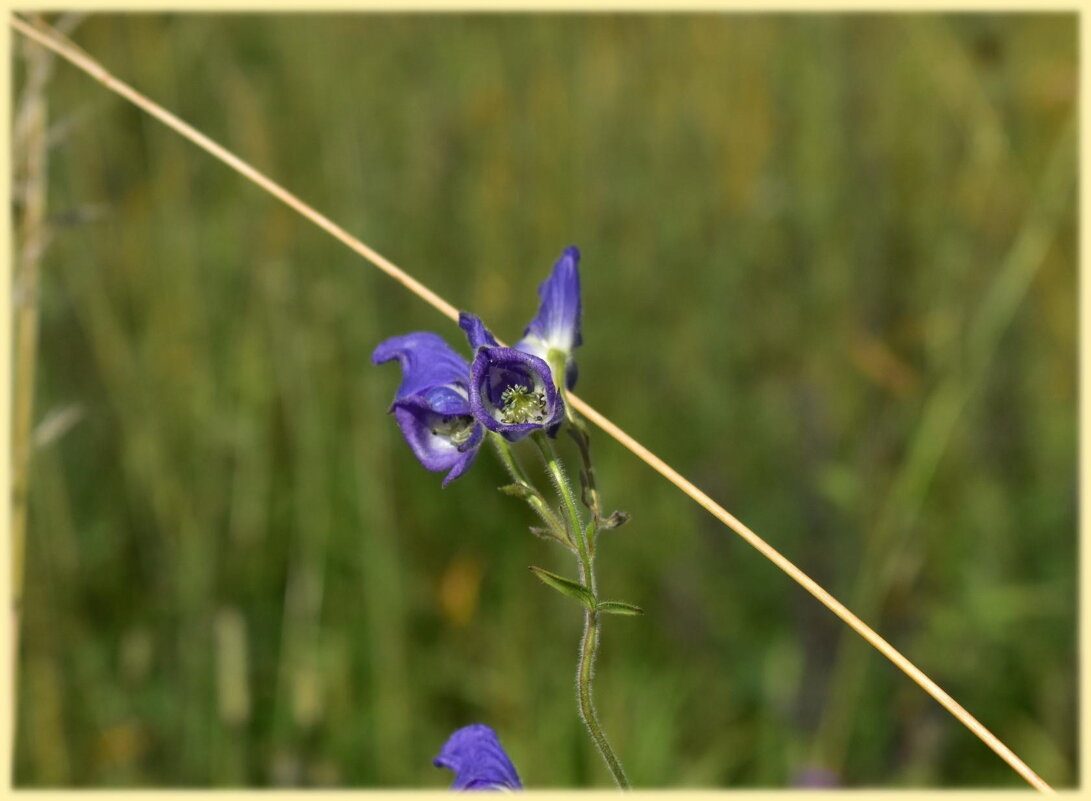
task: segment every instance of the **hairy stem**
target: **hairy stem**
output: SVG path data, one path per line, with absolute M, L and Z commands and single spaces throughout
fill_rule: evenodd
M 590 561 L 588 543 L 585 537 L 575 498 L 566 472 L 550 439 L 540 431 L 533 436 L 541 452 L 548 473 L 560 497 L 567 516 L 567 526 L 572 540 L 576 545 L 580 562 L 581 580 L 586 584 L 589 578 L 583 574 L 588 568 Z M 594 593 L 594 587 L 589 586 Z
M 591 610 L 585 610 L 584 630 L 581 642 L 577 675 L 577 687 L 580 715 L 583 721 L 619 788 L 625 790 L 631 787 L 620 761 L 614 753 L 598 720 L 592 697 L 592 685 L 594 662 L 597 653 L 599 638 L 599 613 Z
M 595 659 L 597 654 L 600 631 L 599 612 L 587 608 L 584 615 L 584 628 L 580 645 L 576 679 L 578 707 L 581 719 L 605 762 L 617 786 L 622 789 L 630 789 L 631 785 L 618 758 L 614 753 L 599 722 L 592 698 L 592 685 Z M 594 538 L 594 526 L 590 530 L 590 536 L 585 536 L 571 485 L 551 441 L 542 434 L 537 434 L 534 438 L 541 451 L 547 470 L 557 489 L 569 518 L 568 522 L 577 546 L 580 580 L 592 593 L 596 594 L 596 582 L 593 559 L 589 550 L 589 544 Z
M 509 443 L 500 436 L 490 432 L 489 437 L 502 463 L 514 483 L 524 488 L 527 493 L 526 500 L 528 504 L 542 519 L 550 530 L 559 535 L 566 531 L 566 525 L 560 520 L 555 512 L 549 505 L 536 487 L 532 484 Z M 565 544 L 574 547 L 574 542 L 566 539 Z

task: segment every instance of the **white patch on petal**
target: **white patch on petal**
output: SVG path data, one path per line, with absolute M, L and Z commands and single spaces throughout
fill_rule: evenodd
M 517 349 L 525 353 L 528 353 L 546 361 L 550 348 L 550 346 L 538 337 L 532 334 L 526 337 L 517 345 Z

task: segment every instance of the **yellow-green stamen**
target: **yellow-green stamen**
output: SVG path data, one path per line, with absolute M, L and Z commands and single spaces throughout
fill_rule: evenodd
M 473 429 L 473 417 L 468 415 L 445 415 L 435 421 L 430 428 L 432 435 L 443 436 L 456 446 L 465 443 L 471 436 Z
M 540 423 L 544 420 L 546 405 L 545 395 L 540 391 L 530 391 L 526 386 L 517 384 L 507 387 L 503 392 L 501 396 L 500 422 L 505 424 Z

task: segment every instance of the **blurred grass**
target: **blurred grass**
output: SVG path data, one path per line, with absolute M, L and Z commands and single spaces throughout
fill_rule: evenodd
M 1074 14 L 931 16 L 403 16 L 97 15 L 75 38 L 119 75 L 273 176 L 459 306 L 475 310 L 510 340 L 534 311 L 534 289 L 565 244 L 583 248 L 585 327 L 579 393 L 680 469 L 845 601 L 865 578 L 883 585 L 868 619 L 1055 786 L 1076 782 L 1076 227 L 1073 207 L 1076 20 Z M 75 404 L 79 424 L 33 455 L 15 781 L 21 786 L 446 786 L 430 760 L 451 729 L 479 719 L 497 728 L 528 786 L 604 785 L 608 780 L 576 718 L 572 677 L 580 616 L 532 579 L 525 566 L 568 567 L 545 543 L 526 534 L 526 511 L 493 489 L 505 481 L 490 455 L 446 491 L 415 462 L 386 412 L 397 371 L 370 367 L 370 349 L 386 336 L 428 327 L 459 343 L 457 330 L 322 233 L 67 66 L 50 82 L 50 118 L 74 122 L 50 154 L 53 240 L 43 264 L 36 420 Z M 597 436 L 595 446 L 605 502 L 635 514 L 601 549 L 603 591 L 645 606 L 645 619 L 609 621 L 595 688 L 604 724 L 637 787 L 787 785 L 815 759 L 828 760 L 848 786 L 1022 786 L 1017 775 L 882 659 L 866 652 L 852 698 L 834 703 L 831 678 L 843 627 L 806 594 L 622 449 Z M 1027 224 L 1050 231 L 1025 263 L 1025 287 L 984 340 L 975 334 Z M 956 385 L 961 405 L 938 441 L 921 441 L 928 402 Z M 933 449 L 927 480 L 899 501 L 912 454 Z M 896 543 L 878 574 L 867 558 L 881 524 Z M 826 753 L 823 719 L 839 733 L 841 755 Z M 73 225 L 79 211 L 101 205 L 106 219 Z

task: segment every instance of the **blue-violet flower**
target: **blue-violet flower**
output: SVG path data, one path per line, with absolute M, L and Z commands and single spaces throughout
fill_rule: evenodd
M 488 429 L 498 433 L 510 441 L 516 441 L 539 429 L 554 429 L 564 420 L 564 402 L 555 384 L 549 365 L 539 357 L 513 348 L 497 346 L 495 339 L 476 316 L 463 312 L 460 316 L 460 325 L 466 332 L 471 345 L 477 350 L 471 368 L 469 388 L 469 405 L 474 418 Z
M 394 415 L 408 444 L 424 467 L 432 471 L 450 470 L 441 484 L 445 486 L 466 471 L 473 462 L 485 434 L 472 415 L 468 395 L 470 368 L 466 360 L 453 351 L 440 336 L 427 332 L 417 332 L 385 340 L 372 353 L 372 362 L 378 364 L 397 359 L 402 367 L 403 379 L 390 410 Z
M 455 731 L 446 742 L 433 762 L 434 766 L 450 769 L 456 774 L 451 790 L 517 790 L 523 788 L 516 770 L 502 747 L 494 730 L 483 724 L 473 724 Z
M 581 304 L 580 281 L 578 267 L 581 252 L 574 246 L 569 246 L 555 264 L 552 273 L 539 287 L 538 292 L 541 302 L 536 316 L 525 329 L 523 338 L 515 345 L 516 349 L 536 356 L 546 361 L 552 366 L 551 350 L 564 359 L 566 388 L 573 389 L 577 378 L 577 368 L 571 352 L 582 343 L 581 326 Z

